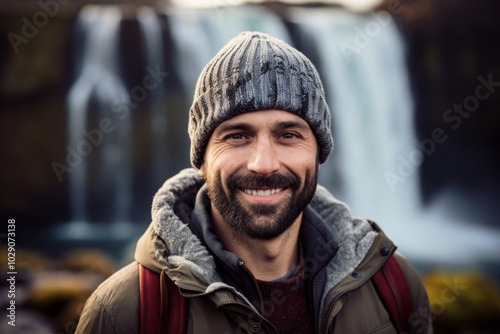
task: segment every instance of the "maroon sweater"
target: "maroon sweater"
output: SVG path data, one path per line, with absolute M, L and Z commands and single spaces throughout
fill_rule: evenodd
M 308 334 L 313 333 L 314 325 L 308 306 L 304 276 L 304 270 L 300 270 L 295 276 L 284 280 L 276 281 L 263 281 L 257 280 L 263 299 L 262 311 L 264 316 L 273 324 L 279 333 L 285 333 Z

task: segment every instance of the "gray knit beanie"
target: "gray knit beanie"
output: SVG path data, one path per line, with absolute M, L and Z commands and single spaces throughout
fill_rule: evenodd
M 283 41 L 264 33 L 256 32 L 243 32 L 226 44 L 205 67 L 201 73 L 195 89 L 194 98 L 189 114 L 189 134 L 191 141 L 191 164 L 198 169 L 203 164 L 205 150 L 210 137 L 216 127 L 229 118 L 247 112 L 271 109 L 285 110 L 301 117 L 307 122 L 315 135 L 319 148 L 319 163 L 326 161 L 333 148 L 333 141 L 331 133 L 331 115 L 325 99 L 324 90 L 318 74 L 314 66 L 306 56 Z

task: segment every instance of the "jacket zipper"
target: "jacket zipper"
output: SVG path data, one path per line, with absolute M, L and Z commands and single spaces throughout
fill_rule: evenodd
M 263 302 L 263 298 L 261 294 L 260 289 L 258 285 L 252 272 L 249 270 L 244 261 L 240 260 L 238 263 L 241 268 L 247 272 L 252 279 L 255 288 L 258 293 L 259 301 L 260 304 L 264 303 Z
M 244 261 L 240 260 L 239 263 L 240 267 L 241 267 L 249 274 L 252 279 L 259 296 L 259 302 L 261 306 L 263 303 L 263 298 L 261 294 L 260 289 L 256 280 L 252 272 L 249 270 Z M 273 329 L 276 334 L 277 332 L 274 326 L 263 316 L 262 315 L 260 311 L 256 312 L 265 323 L 266 321 L 269 326 L 269 327 Z
M 335 252 L 328 261 L 326 261 L 324 265 L 317 271 L 313 279 L 312 284 L 312 302 L 313 312 L 315 328 L 315 333 L 318 333 L 320 327 L 319 320 L 319 310 L 316 309 L 316 291 L 315 287 L 316 285 L 316 281 L 320 273 L 325 270 L 333 259 L 335 255 L 338 251 L 339 247 L 338 246 Z
M 379 266 L 377 266 L 375 270 L 370 273 L 365 280 L 361 281 L 360 282 L 341 292 L 335 298 L 330 304 L 328 307 L 326 314 L 325 312 L 325 318 L 322 325 L 322 329 L 325 334 L 327 322 L 328 317 L 326 315 L 328 315 L 336 302 L 337 302 L 339 298 L 348 293 L 357 289 L 368 282 L 368 280 L 372 278 L 375 273 L 377 272 L 384 266 L 395 251 L 395 249 L 393 249 L 393 251 L 383 260 Z
M 205 292 L 191 295 L 187 296 L 181 293 L 184 297 L 189 298 L 193 298 L 205 296 L 217 291 L 223 290 L 227 290 L 231 291 L 241 298 L 245 303 L 230 302 L 226 302 L 219 305 L 216 307 L 218 308 L 229 305 L 241 306 L 245 308 L 252 313 L 257 314 L 262 321 L 267 323 L 271 329 L 272 327 L 275 333 L 277 333 L 272 324 L 265 318 L 261 314 L 247 299 L 247 298 L 232 287 L 224 283 L 225 284 L 214 289 L 209 292 Z M 242 261 L 239 265 L 243 268 L 253 276 L 249 270 Z M 260 291 L 257 289 L 259 292 L 259 296 L 261 300 Z M 254 278 L 255 285 L 257 283 Z

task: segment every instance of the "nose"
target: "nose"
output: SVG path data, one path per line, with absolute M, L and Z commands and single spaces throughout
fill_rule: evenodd
M 277 153 L 275 148 L 269 140 L 257 140 L 255 144 L 248 162 L 247 167 L 250 171 L 263 175 L 268 175 L 273 173 L 279 170 L 280 164 Z

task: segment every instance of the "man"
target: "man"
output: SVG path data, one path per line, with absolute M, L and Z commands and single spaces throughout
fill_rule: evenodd
M 139 333 L 139 292 L 138 263 L 174 282 L 183 296 L 187 297 L 187 333 L 396 333 L 390 314 L 376 290 L 371 279 L 384 265 L 395 251 L 395 246 L 373 222 L 352 217 L 348 208 L 317 183 L 318 171 L 333 149 L 329 112 L 320 78 L 312 63 L 301 53 L 282 41 L 263 33 L 245 32 L 230 41 L 204 68 L 197 83 L 189 121 L 192 169 L 185 170 L 167 181 L 155 196 L 152 209 L 152 223 L 138 243 L 134 262 L 116 273 L 99 287 L 89 299 L 82 314 L 77 333 Z M 413 333 L 432 333 L 427 295 L 416 272 L 400 255 L 395 253 L 411 291 L 409 329 Z

